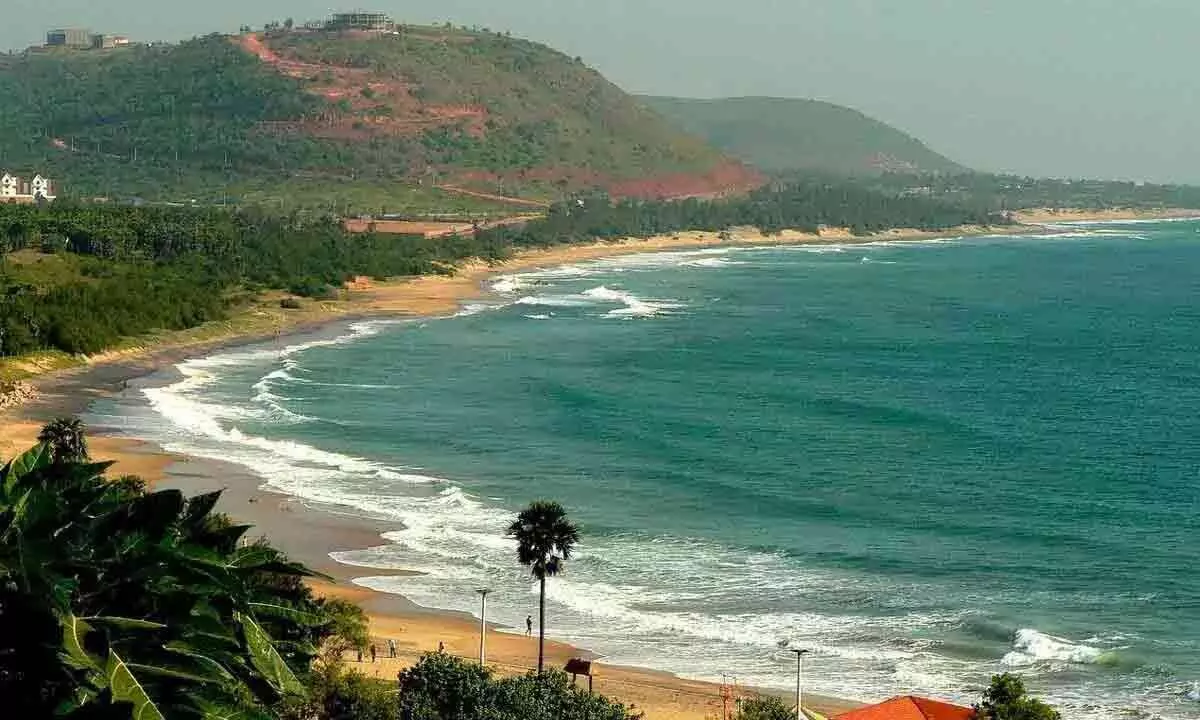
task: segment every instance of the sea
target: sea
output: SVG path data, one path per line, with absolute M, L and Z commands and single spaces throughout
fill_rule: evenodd
M 805 691 L 871 701 L 913 692 L 970 704 L 995 673 L 1015 672 L 1067 717 L 1200 719 L 1200 221 L 1059 225 L 1046 235 L 710 249 L 631 255 L 492 278 L 492 297 L 445 319 L 355 322 L 325 337 L 242 348 L 182 363 L 169 381 L 138 389 L 138 402 L 103 401 L 89 419 L 158 442 L 169 450 L 239 463 L 261 475 L 265 486 L 322 505 L 397 523 L 376 547 L 334 556 L 361 569 L 360 584 L 437 608 L 478 613 L 478 588 L 490 588 L 488 619 L 520 629 L 537 607 L 537 589 L 503 530 L 521 508 L 535 498 L 560 501 L 581 528 L 581 542 L 561 575 L 548 581 L 547 635 L 596 651 L 607 662 L 668 670 L 687 677 L 787 689 L 794 680 L 794 648 L 806 648 Z M 379 577 L 379 568 L 404 568 L 420 575 Z

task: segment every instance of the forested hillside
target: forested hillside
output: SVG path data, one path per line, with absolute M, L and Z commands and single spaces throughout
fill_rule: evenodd
M 498 227 L 463 237 L 428 239 L 419 237 L 346 232 L 336 216 L 302 214 L 274 215 L 251 209 L 144 207 L 58 202 L 45 206 L 0 205 L 0 357 L 40 350 L 93 353 L 116 345 L 120 340 L 152 331 L 189 328 L 219 318 L 265 289 L 286 289 L 298 295 L 325 297 L 354 276 L 390 277 L 453 272 L 455 264 L 468 258 L 503 259 L 516 249 L 689 230 L 720 230 L 751 225 L 769 232 L 789 228 L 817 231 L 823 226 L 848 227 L 861 234 L 892 227 L 935 229 L 1003 221 L 999 217 L 947 202 L 878 192 L 852 185 L 802 182 L 766 187 L 738 199 L 611 203 L 600 196 L 552 206 L 545 217 L 518 227 Z
M 918 139 L 853 109 L 814 100 L 760 97 L 729 98 L 708 100 L 645 96 L 640 98 L 646 105 L 725 152 L 770 173 L 803 170 L 849 175 L 877 174 L 883 172 L 961 172 L 965 168 L 931 150 Z
M 585 64 L 541 45 L 490 32 L 438 27 L 403 26 L 395 33 L 344 33 L 282 28 L 230 37 L 214 35 L 175 45 L 138 46 L 101 52 L 33 51 L 0 59 L 0 164 L 21 174 L 48 173 L 70 195 L 185 200 L 310 200 L 344 210 L 401 211 L 423 205 L 447 209 L 481 210 L 454 190 L 460 186 L 500 194 L 553 199 L 569 190 L 602 189 L 616 195 L 686 196 L 750 189 L 760 184 L 758 175 L 648 111 Z

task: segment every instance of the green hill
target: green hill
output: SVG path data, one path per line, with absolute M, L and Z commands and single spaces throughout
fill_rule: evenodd
M 232 36 L 213 35 L 184 43 L 87 52 L 35 51 L 0 59 L 0 166 L 25 174 L 48 173 L 71 195 L 215 200 L 223 197 L 312 203 L 373 210 L 488 203 L 457 189 L 549 199 L 569 189 L 594 188 L 633 194 L 655 179 L 663 194 L 697 194 L 756 184 L 756 174 L 675 128 L 579 61 L 541 45 L 494 33 L 442 27 L 401 26 L 395 33 L 357 33 L 283 29 Z
M 966 169 L 931 150 L 915 138 L 853 109 L 815 100 L 755 97 L 706 100 L 646 96 L 640 98 L 646 105 L 722 150 L 767 172 L 811 170 L 848 175 L 872 174 L 887 171 L 918 172 L 961 172 Z

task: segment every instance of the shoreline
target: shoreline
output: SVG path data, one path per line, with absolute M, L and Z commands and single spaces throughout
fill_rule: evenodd
M 40 425 L 56 416 L 83 413 L 96 399 L 119 397 L 131 381 L 141 385 L 183 360 L 278 339 L 293 342 L 324 336 L 347 324 L 370 318 L 445 317 L 490 293 L 486 283 L 491 276 L 635 253 L 711 247 L 799 244 L 848 244 L 970 236 L 1054 234 L 1056 230 L 1031 224 L 994 228 L 957 228 L 941 232 L 893 231 L 862 238 L 835 229 L 818 235 L 786 231 L 775 236 L 739 231 L 731 241 L 714 232 L 687 232 L 653 238 L 553 248 L 524 252 L 501 264 L 468 263 L 453 277 L 424 277 L 353 290 L 352 299 L 317 316 L 305 315 L 289 325 L 276 322 L 276 332 L 230 333 L 203 341 L 111 352 L 86 365 L 35 377 L 36 398 L 0 413 L 5 432 L 0 442 L 0 456 L 32 446 Z M 354 583 L 354 579 L 403 574 L 338 563 L 329 554 L 384 545 L 381 535 L 397 524 L 340 513 L 337 507 L 306 504 L 298 499 L 262 489 L 264 480 L 240 465 L 172 454 L 147 441 L 121 435 L 119 427 L 89 437 L 94 457 L 116 459 L 115 474 L 139 474 L 160 488 L 177 488 L 188 494 L 225 488 L 219 509 L 255 526 L 252 535 L 265 535 L 295 559 L 334 578 L 338 584 L 315 583 L 318 593 L 350 599 L 362 605 L 371 618 L 373 638 L 395 637 L 401 646 L 401 661 L 409 661 L 445 641 L 448 652 L 473 658 L 478 644 L 478 620 L 465 614 L 418 606 L 402 596 L 373 591 Z M 721 712 L 721 690 L 719 685 L 683 679 L 662 671 L 602 665 L 596 690 L 647 711 L 649 717 L 695 720 Z M 490 663 L 508 670 L 527 668 L 536 651 L 525 638 L 490 626 L 488 640 Z M 547 640 L 548 662 L 557 667 L 569 657 L 596 657 L 585 650 Z M 1058 213 L 1045 222 L 1164 219 L 1162 215 L 1102 216 Z M 860 705 L 853 701 L 807 695 L 807 706 L 832 714 Z M 386 679 L 395 677 L 395 660 L 371 665 L 350 665 Z

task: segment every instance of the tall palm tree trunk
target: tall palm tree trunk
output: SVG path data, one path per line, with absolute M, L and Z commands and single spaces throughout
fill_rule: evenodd
M 540 580 L 539 619 L 539 640 L 538 663 L 538 675 L 541 676 L 543 672 L 544 660 L 545 620 L 545 603 L 546 581 L 544 575 Z

